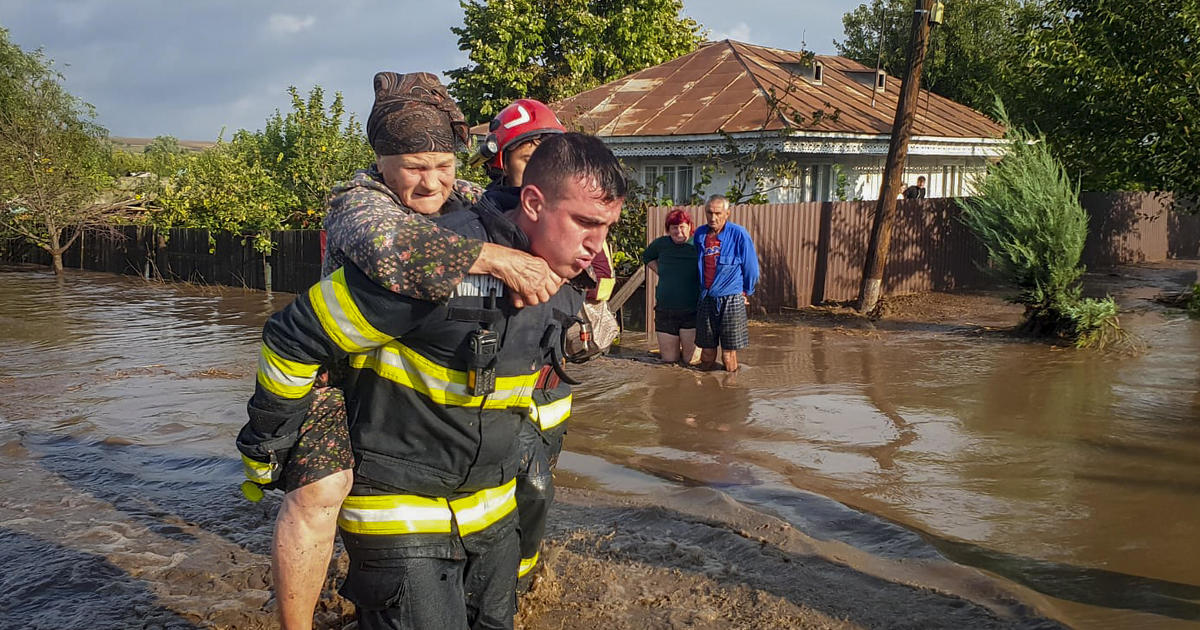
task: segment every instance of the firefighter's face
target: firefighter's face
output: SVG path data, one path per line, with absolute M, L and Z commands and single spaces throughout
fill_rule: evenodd
M 405 206 L 423 215 L 436 214 L 446 202 L 454 186 L 456 171 L 455 157 L 453 153 L 445 152 L 425 152 L 394 155 L 377 156 L 377 164 L 386 184 L 400 199 Z
M 623 197 L 605 202 L 603 193 L 590 178 L 573 177 L 554 190 L 544 191 L 534 185 L 525 186 L 521 192 L 522 215 L 529 221 L 526 231 L 530 239 L 531 252 L 546 261 L 555 273 L 565 278 L 572 278 L 588 267 L 597 253 L 601 251 L 609 229 L 618 220 L 623 202 Z
M 540 138 L 535 138 L 505 152 L 503 161 L 505 174 L 509 184 L 518 187 L 522 186 L 524 172 L 530 158 L 540 143 Z

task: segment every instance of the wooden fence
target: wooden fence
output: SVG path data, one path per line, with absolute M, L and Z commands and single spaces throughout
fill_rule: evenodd
M 272 233 L 273 255 L 265 257 L 254 249 L 251 240 L 229 232 L 212 232 L 202 229 L 173 228 L 160 233 L 148 227 L 123 226 L 114 233 L 88 232 L 65 253 L 63 261 L 65 267 L 94 270 L 168 280 L 261 289 L 267 288 L 267 270 L 270 269 L 271 290 L 297 293 L 305 290 L 320 278 L 322 247 L 322 232 L 318 230 L 277 231 Z M 50 255 L 18 240 L 0 241 L 0 260 L 50 265 Z
M 802 308 L 810 305 L 855 300 L 858 293 L 876 202 L 825 202 L 735 206 L 730 220 L 748 229 L 757 249 L 761 274 L 751 305 L 751 312 Z M 899 200 L 884 282 L 885 296 L 986 286 L 993 281 L 981 271 L 987 252 L 958 219 L 960 210 L 952 199 Z M 1200 219 L 1193 208 L 1176 208 L 1172 196 L 1158 193 L 1086 193 L 1080 200 L 1091 216 L 1090 230 L 1082 261 L 1091 269 L 1126 263 L 1162 261 L 1171 258 L 1200 256 Z M 650 208 L 647 217 L 647 241 L 663 235 L 666 215 L 676 208 L 686 210 L 700 226 L 704 222 L 702 205 Z M 653 313 L 657 275 L 649 274 L 645 299 L 646 313 Z M 652 317 L 647 317 L 648 331 L 653 331 Z
M 266 289 L 268 268 L 272 290 L 299 293 L 320 279 L 322 231 L 273 231 L 271 257 L 255 252 L 249 240 L 234 234 L 179 228 L 159 233 L 150 228 L 125 226 L 116 237 L 91 232 L 64 255 L 64 266 L 163 279 Z M 747 228 L 755 242 L 762 274 L 751 308 L 773 311 L 856 299 L 875 206 L 873 202 L 825 202 L 736 206 L 730 219 Z M 983 248 L 957 219 L 959 210 L 951 199 L 900 200 L 885 279 L 885 295 L 950 290 L 983 286 L 991 281 L 979 270 L 984 260 Z M 1086 193 L 1081 200 L 1093 218 L 1083 261 L 1091 268 L 1200 256 L 1200 219 L 1193 208 L 1180 208 L 1169 195 L 1150 193 Z M 49 255 L 18 240 L 0 241 L 0 261 L 50 264 Z M 625 310 L 626 324 L 639 324 L 643 313 L 653 313 L 656 274 L 649 274 L 644 300 L 635 295 Z M 674 208 L 664 207 L 648 211 L 648 240 L 661 235 L 666 214 Z M 684 207 L 699 224 L 703 219 L 702 207 Z M 644 318 L 652 332 L 652 317 Z

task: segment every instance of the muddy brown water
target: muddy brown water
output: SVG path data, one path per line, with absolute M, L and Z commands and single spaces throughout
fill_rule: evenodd
M 1148 344 L 1140 356 L 1111 356 L 1057 349 L 967 327 L 924 325 L 858 331 L 830 325 L 755 324 L 740 374 L 703 373 L 651 363 L 642 336 L 628 335 L 618 355 L 584 365 L 560 476 L 568 483 L 622 494 L 689 486 L 715 488 L 743 505 L 783 519 L 813 538 L 844 542 L 875 556 L 900 561 L 949 561 L 983 570 L 1031 594 L 1052 615 L 1079 628 L 1200 628 L 1200 324 L 1146 302 L 1122 321 Z M 268 504 L 249 506 L 236 496 L 240 470 L 231 446 L 251 390 L 262 322 L 293 296 L 162 284 L 76 271 L 62 284 L 45 272 L 9 268 L 0 270 L 0 405 L 0 614 L 4 627 L 63 628 L 197 627 L 184 611 L 219 594 L 227 613 L 205 621 L 238 626 L 244 610 L 260 608 L 270 595 L 261 568 L 274 512 Z

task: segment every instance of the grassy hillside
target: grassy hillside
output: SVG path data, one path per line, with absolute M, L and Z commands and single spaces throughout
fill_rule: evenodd
M 115 137 L 108 138 L 117 149 L 133 153 L 143 153 L 145 148 L 154 138 Z M 179 140 L 180 146 L 190 152 L 200 152 L 215 145 L 215 141 L 203 141 Z

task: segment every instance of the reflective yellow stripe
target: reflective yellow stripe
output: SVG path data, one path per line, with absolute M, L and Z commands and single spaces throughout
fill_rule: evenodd
M 542 430 L 547 430 L 560 424 L 570 416 L 573 395 L 569 395 L 564 398 L 548 403 L 540 405 L 535 404 L 531 406 L 531 417 L 538 425 Z
M 460 535 L 465 536 L 485 529 L 512 512 L 516 508 L 514 479 L 503 486 L 483 490 L 466 497 L 449 502 L 443 498 L 431 498 L 408 495 L 350 496 L 344 501 L 338 520 L 339 526 L 346 531 L 359 534 L 390 535 L 421 533 L 450 533 L 452 515 L 458 523 Z
M 518 577 L 523 577 L 536 566 L 539 558 L 539 553 L 537 552 L 530 558 L 522 558 L 519 565 Z
M 242 459 L 244 472 L 247 479 L 259 483 L 267 483 L 271 482 L 271 465 L 268 463 L 260 462 L 250 458 L 243 454 Z
M 615 278 L 602 278 L 597 280 L 596 295 L 596 301 L 605 301 L 609 300 L 615 287 Z
M 389 535 L 419 533 L 449 533 L 451 529 L 451 512 L 447 500 L 443 498 L 430 498 L 407 495 L 382 495 L 378 496 L 350 496 L 346 498 L 339 513 L 338 524 L 345 531 L 360 534 Z
M 344 268 L 339 269 L 309 289 L 308 295 L 318 318 L 324 330 L 337 345 L 348 353 L 362 352 L 376 347 L 392 339 L 371 326 L 353 301 L 345 281 Z
M 391 342 L 370 352 L 351 356 L 350 361 L 353 368 L 360 369 L 370 369 L 386 379 L 417 391 L 437 404 L 496 409 L 504 409 L 514 407 L 527 408 L 532 405 L 532 394 L 539 372 L 521 376 L 497 377 L 494 392 L 486 397 L 472 396 L 469 389 L 467 372 L 450 369 L 435 363 L 399 342 Z
M 279 356 L 264 343 L 261 347 L 258 368 L 257 381 L 263 388 L 276 395 L 284 398 L 295 399 L 301 398 L 308 393 L 313 383 L 319 366 L 292 361 Z
M 503 486 L 483 490 L 464 498 L 451 501 L 450 505 L 456 517 L 460 534 L 465 536 L 485 529 L 516 509 L 515 490 L 515 478 Z
M 596 300 L 601 301 L 605 301 L 609 300 L 615 286 L 615 277 L 599 278 L 597 282 L 596 291 Z M 615 266 L 609 245 L 606 240 L 602 247 L 604 255 L 609 265 L 610 273 L 615 274 Z

